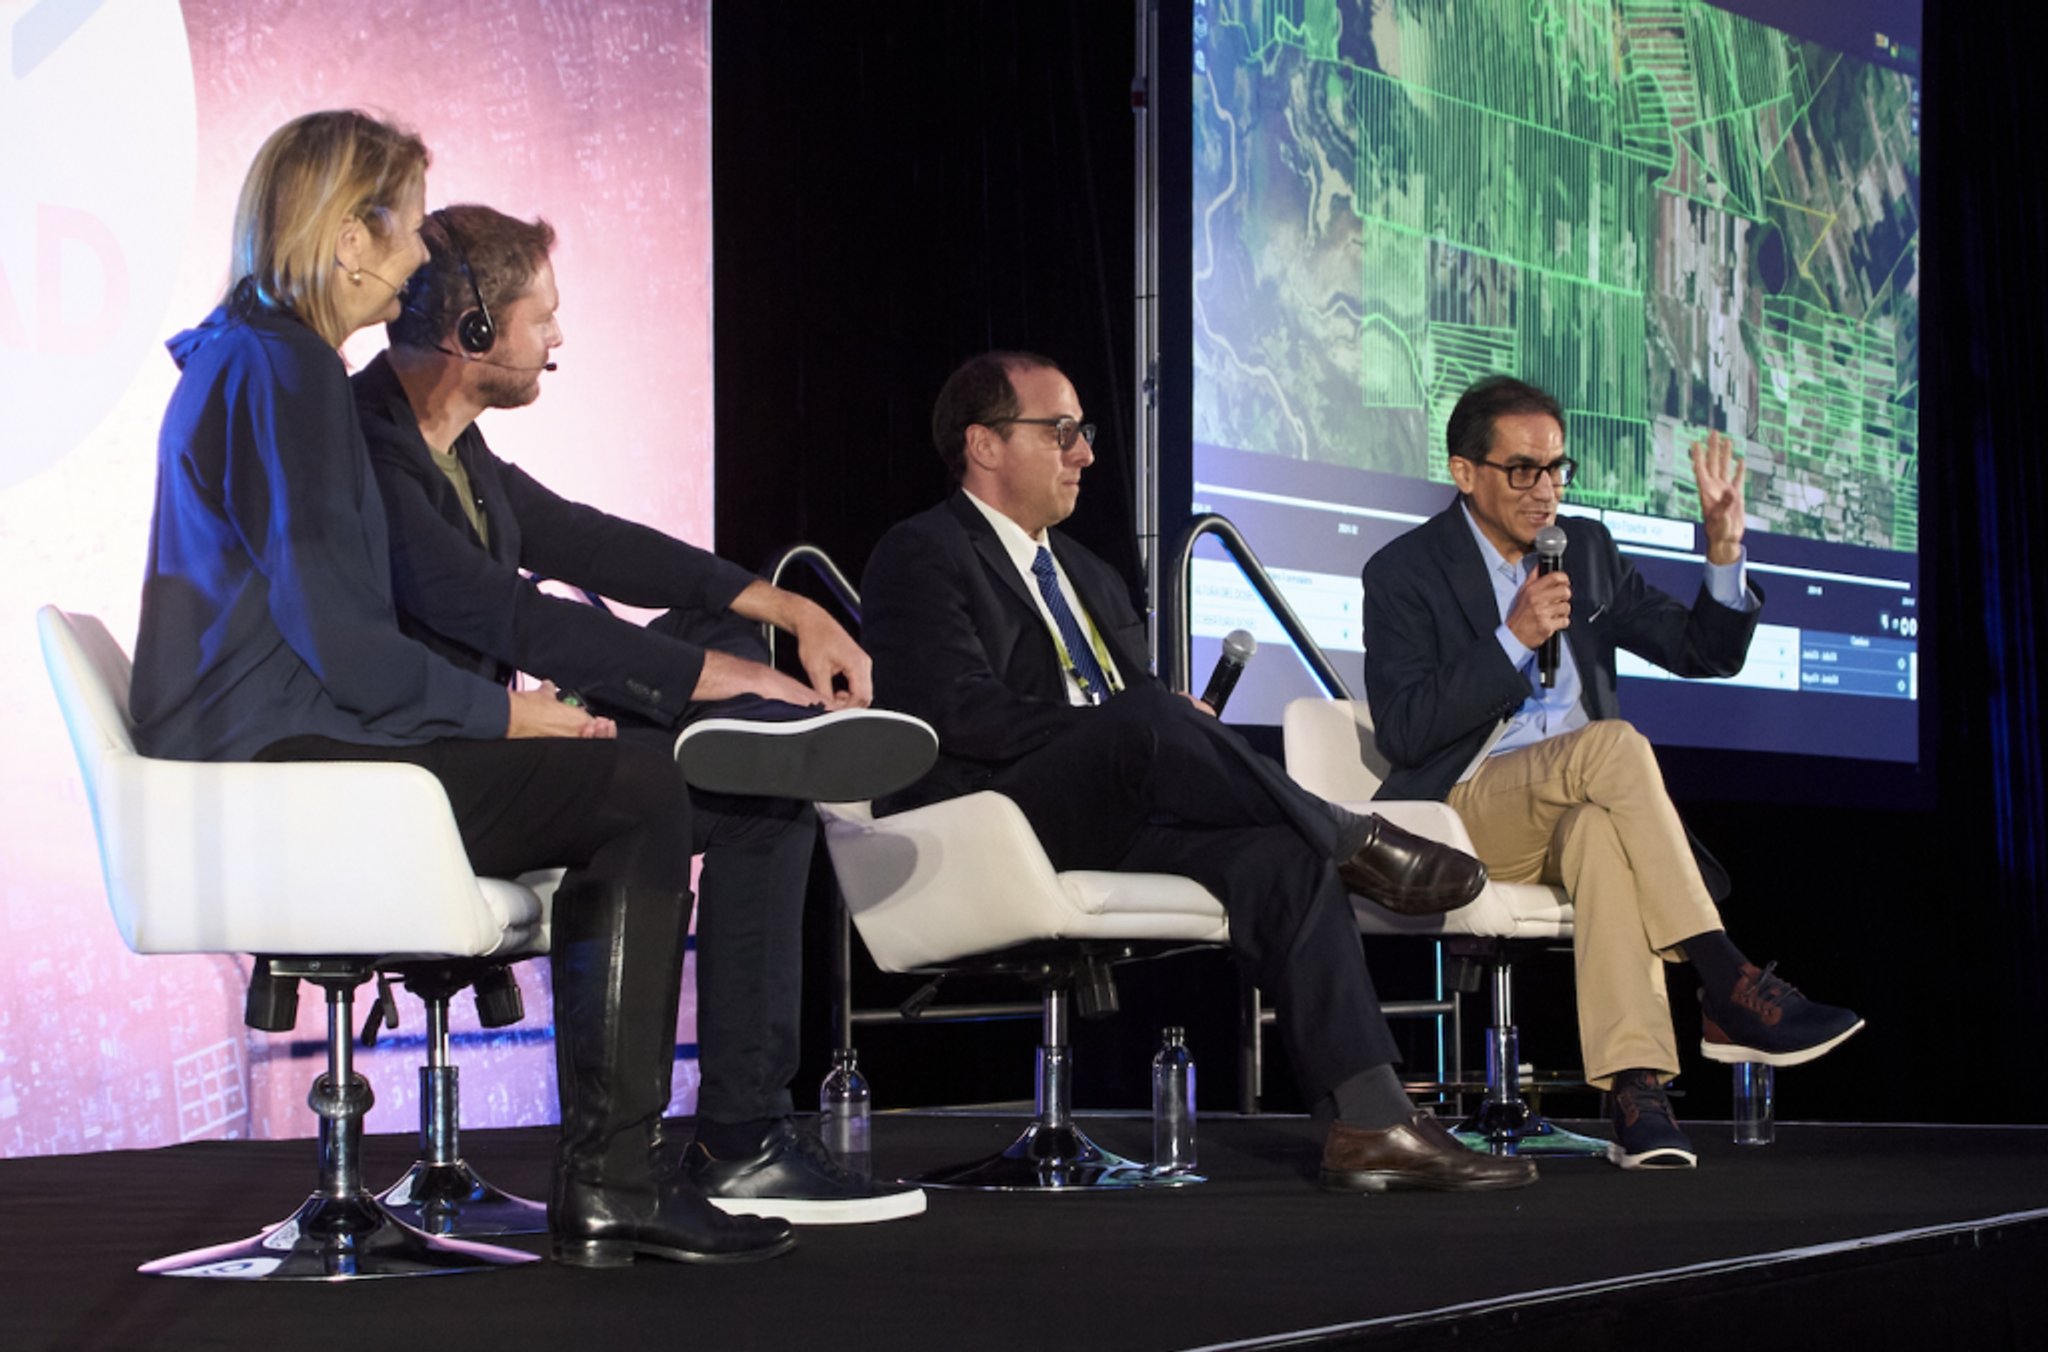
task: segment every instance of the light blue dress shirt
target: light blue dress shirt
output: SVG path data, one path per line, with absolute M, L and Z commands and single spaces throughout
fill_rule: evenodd
M 1552 688 L 1542 688 L 1535 650 L 1525 646 L 1507 626 L 1506 619 L 1524 579 L 1535 569 L 1537 559 L 1532 550 L 1519 561 L 1509 562 L 1481 531 L 1466 506 L 1460 505 L 1488 571 L 1501 621 L 1494 634 L 1507 658 L 1530 680 L 1531 694 L 1510 718 L 1488 754 L 1493 755 L 1531 745 L 1581 727 L 1589 721 L 1582 702 L 1582 683 L 1569 641 L 1559 644 L 1559 663 Z M 1730 565 L 1705 564 L 1705 584 L 1710 596 L 1721 604 L 1746 613 L 1758 604 L 1746 587 L 1746 554 Z

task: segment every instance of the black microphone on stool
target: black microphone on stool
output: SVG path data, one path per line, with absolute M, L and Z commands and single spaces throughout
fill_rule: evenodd
M 1220 716 L 1247 663 L 1256 652 L 1257 642 L 1252 634 L 1242 628 L 1230 632 L 1223 641 L 1221 655 L 1201 699 Z
M 1538 556 L 1537 571 L 1539 575 L 1549 574 L 1558 570 L 1568 543 L 1568 537 L 1561 527 L 1553 523 L 1540 528 L 1535 536 L 1534 545 Z M 1547 689 L 1553 687 L 1559 662 L 1561 631 L 1552 631 L 1539 648 L 1539 669 L 1541 686 Z

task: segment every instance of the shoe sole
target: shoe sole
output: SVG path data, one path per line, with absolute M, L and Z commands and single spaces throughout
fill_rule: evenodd
M 1324 1171 L 1319 1174 L 1319 1185 L 1323 1190 L 1333 1192 L 1383 1193 L 1394 1191 L 1482 1191 L 1505 1190 L 1526 1186 L 1536 1181 L 1538 1175 L 1532 1170 L 1526 1175 L 1476 1181 L 1434 1180 L 1426 1176 L 1397 1171 Z
M 1837 1047 L 1864 1027 L 1864 1021 L 1859 1019 L 1855 1025 L 1825 1042 L 1787 1052 L 1768 1052 L 1734 1043 L 1715 1043 L 1702 1040 L 1701 1051 L 1707 1059 L 1729 1064 L 1758 1064 L 1780 1067 L 1794 1066 L 1814 1060 Z
M 578 1242 L 571 1244 L 556 1243 L 552 1247 L 552 1256 L 557 1263 L 577 1268 L 607 1269 L 631 1266 L 639 1255 L 677 1262 L 701 1264 L 735 1264 L 761 1261 L 781 1255 L 794 1247 L 797 1241 L 793 1234 L 769 1247 L 732 1253 L 704 1253 L 657 1245 L 611 1240 Z
M 883 710 L 849 710 L 788 722 L 708 718 L 684 728 L 675 745 L 675 755 L 688 784 L 710 792 L 828 802 L 862 801 L 880 797 L 914 783 L 931 767 L 937 756 L 937 739 L 929 725 L 909 716 Z
M 864 1198 L 831 1200 L 786 1198 L 726 1198 L 707 1196 L 712 1205 L 731 1215 L 779 1218 L 793 1225 L 819 1226 L 869 1224 L 907 1218 L 923 1214 L 928 1207 L 923 1190 L 913 1189 L 905 1192 Z
M 1623 1170 L 1661 1171 L 1697 1168 L 1696 1153 L 1675 1147 L 1660 1147 L 1635 1155 L 1629 1154 L 1619 1142 L 1609 1143 L 1607 1159 Z

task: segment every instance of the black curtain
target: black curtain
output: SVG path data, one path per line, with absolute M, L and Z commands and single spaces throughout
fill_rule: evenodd
M 855 573 L 886 526 L 936 501 L 948 488 L 927 432 L 931 401 L 952 364 L 988 346 L 1035 348 L 1062 361 L 1102 434 L 1073 531 L 1132 574 L 1130 463 L 1133 11 L 1119 0 L 901 0 L 834 12 L 720 3 L 713 14 L 718 548 L 751 567 L 797 538 L 821 544 Z M 2039 714 L 2043 628 L 2036 617 L 2048 530 L 2036 391 L 2048 378 L 2048 216 L 2038 131 L 2048 99 L 2022 35 L 2031 12 L 2014 0 L 1929 10 L 1925 38 L 1921 463 L 1928 661 L 1940 776 L 1934 810 L 1765 804 L 1731 794 L 1682 804 L 1738 880 L 1727 914 L 1737 941 L 1821 998 L 1856 1005 L 1871 1029 L 1836 1055 L 1781 1077 L 1781 1111 L 1790 1119 L 2048 1120 L 2048 1091 L 2029 1030 L 2048 991 L 2042 896 L 2048 853 Z M 1567 963 L 1527 964 L 1524 1043 L 1543 1065 L 1577 1064 Z M 1690 1117 L 1726 1110 L 1726 1077 L 1701 1070 L 1688 1077 Z M 1677 976 L 1672 999 L 1682 1038 L 1697 1036 L 1689 983 Z M 883 1086 L 886 1103 L 919 1101 L 900 1078 Z M 1000 1084 L 1021 1093 L 1016 1066 L 990 1065 Z M 1121 1052 L 1121 1073 L 1142 1080 L 1142 1058 Z M 1205 1045 L 1229 1045 L 1222 1020 Z M 1205 988 L 1227 1006 L 1220 976 Z
M 2043 466 L 2044 386 L 2048 363 L 2048 163 L 2037 134 L 2048 100 L 2038 63 L 2020 37 L 2039 12 L 2014 0 L 1989 0 L 1975 5 L 1930 5 L 1927 18 L 1925 259 L 1928 324 L 1923 331 L 1923 479 L 1932 498 L 1944 728 L 1944 815 L 1982 823 L 1956 845 L 1985 851 L 1987 867 L 1963 873 L 1991 885 L 1999 914 L 1976 976 L 2010 990 L 2020 1019 L 2038 1020 L 2048 989 L 2048 935 L 2044 935 L 2044 890 L 2048 890 L 2048 813 L 2040 716 L 2044 665 L 2043 583 L 2048 580 L 2048 477 Z
M 950 487 L 928 432 L 932 400 L 954 365 L 994 347 L 1037 350 L 1062 364 L 1099 432 L 1074 532 L 1128 573 L 1136 568 L 1131 519 L 1129 372 L 1133 344 L 1132 135 L 1133 14 L 1119 0 L 910 0 L 834 9 L 717 4 L 713 29 L 718 544 L 723 554 L 754 566 L 799 537 L 821 546 L 854 571 L 887 526 L 937 501 Z

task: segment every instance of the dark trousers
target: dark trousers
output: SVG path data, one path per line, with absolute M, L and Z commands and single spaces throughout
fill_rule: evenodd
M 784 1117 L 794 1110 L 789 1084 L 797 1070 L 800 1048 L 803 908 L 817 830 L 815 811 L 808 802 L 689 791 L 686 822 L 677 823 L 691 850 L 704 856 L 698 883 L 696 962 L 696 1022 L 701 1079 L 697 1114 L 712 1121 L 735 1123 Z M 675 733 L 665 729 L 621 728 L 621 742 L 649 746 L 665 757 L 678 784 L 671 749 Z
M 1229 915 L 1233 949 L 1256 983 L 1275 998 L 1278 1024 L 1309 1104 L 1358 1072 L 1399 1059 L 1363 957 L 1354 915 L 1334 864 L 1344 827 L 1329 805 L 1302 790 L 1237 735 L 1180 697 L 1148 684 L 1116 696 L 1044 748 L 1005 769 L 987 786 L 1017 801 L 1057 869 L 1106 869 L 1186 875 L 1217 895 Z
M 706 1120 L 734 1124 L 788 1116 L 795 1108 L 789 1085 L 797 1070 L 800 1051 L 803 910 L 817 832 L 817 817 L 809 802 L 707 793 L 691 789 L 691 847 L 704 857 L 699 885 L 696 967 L 697 1026 L 701 1075 L 697 1115 Z M 713 650 L 764 663 L 768 656 L 759 625 L 733 614 L 671 611 L 653 621 L 649 628 Z M 748 697 L 689 706 L 673 728 L 621 727 L 622 739 L 649 742 L 669 751 L 680 728 L 705 717 L 771 718 L 806 712 Z
M 354 761 L 410 763 L 429 770 L 445 787 L 471 865 L 479 875 L 508 878 L 536 869 L 567 867 L 571 883 L 591 880 L 688 896 L 690 862 L 689 799 L 672 759 L 658 750 L 621 740 L 540 738 L 496 741 L 449 739 L 398 747 L 360 745 L 317 736 L 298 736 L 272 743 L 257 754 L 257 761 Z

